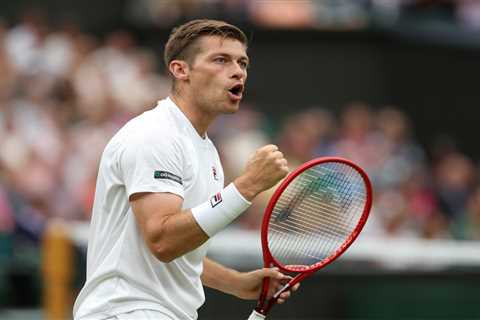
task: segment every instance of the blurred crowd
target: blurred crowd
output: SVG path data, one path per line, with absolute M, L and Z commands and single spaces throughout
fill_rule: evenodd
M 80 31 L 75 25 L 68 24 L 52 29 L 41 16 L 27 13 L 17 25 L 0 24 L 0 233 L 20 232 L 23 237 L 34 241 L 39 238 L 47 220 L 58 216 L 65 219 L 88 219 L 92 201 L 99 157 L 106 143 L 116 130 L 130 118 L 155 105 L 156 101 L 168 94 L 170 80 L 157 72 L 157 57 L 149 50 L 136 45 L 134 37 L 125 31 L 114 31 L 102 40 Z
M 169 26 L 176 21 L 204 16 L 222 17 L 234 22 L 245 22 L 268 28 L 287 28 L 342 29 L 348 30 L 365 28 L 371 25 L 390 25 L 405 19 L 410 23 L 437 22 L 455 25 L 471 29 L 478 29 L 480 25 L 480 3 L 476 0 L 164 0 L 160 1 L 152 0 L 130 0 L 126 8 L 126 15 L 134 24 L 141 25 Z
M 141 47 L 130 33 L 119 30 L 111 33 L 101 40 L 68 23 L 53 29 L 38 16 L 26 14 L 16 25 L 0 24 L 0 239 L 38 243 L 49 220 L 59 218 L 69 221 L 88 221 L 91 213 L 99 158 L 109 138 L 129 119 L 156 105 L 156 101 L 169 95 L 170 81 L 157 65 L 160 60 L 151 50 Z M 468 156 L 451 147 L 428 155 L 416 141 L 409 117 L 396 106 L 370 106 L 360 102 L 353 102 L 337 110 L 315 107 L 292 114 L 275 127 L 258 106 L 245 104 L 237 115 L 221 117 L 209 134 L 218 147 L 225 167 L 227 182 L 240 173 L 248 158 L 256 148 L 271 142 L 278 144 L 286 156 L 292 168 L 315 157 L 332 155 L 350 158 L 366 169 L 374 183 L 374 210 L 366 232 L 371 235 L 389 237 L 480 239 L 480 191 L 477 166 Z M 270 194 L 266 191 L 237 222 L 238 226 L 253 230 L 258 228 L 263 210 Z

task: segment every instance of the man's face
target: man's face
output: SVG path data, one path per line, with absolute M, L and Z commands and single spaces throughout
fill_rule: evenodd
M 198 39 L 198 45 L 200 49 L 190 67 L 189 78 L 191 93 L 197 105 L 205 112 L 214 114 L 229 113 L 237 112 L 242 97 L 247 76 L 248 59 L 245 45 L 238 40 L 216 36 L 205 36 Z

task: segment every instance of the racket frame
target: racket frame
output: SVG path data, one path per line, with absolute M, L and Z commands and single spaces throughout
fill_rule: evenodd
M 261 230 L 261 239 L 264 264 L 264 268 L 276 267 L 285 273 L 299 273 L 279 290 L 267 302 L 266 299 L 268 292 L 269 282 L 269 278 L 264 278 L 262 292 L 255 310 L 261 314 L 266 315 L 269 310 L 278 299 L 281 293 L 288 290 L 298 283 L 318 270 L 324 267 L 332 262 L 345 252 L 358 236 L 363 228 L 368 218 L 372 204 L 372 186 L 368 176 L 363 169 L 351 161 L 340 157 L 322 157 L 311 160 L 305 163 L 296 169 L 287 176 L 273 194 L 265 210 Z M 366 202 L 361 216 L 355 228 L 350 235 L 334 253 L 325 259 L 309 267 L 301 266 L 304 268 L 290 268 L 279 263 L 271 254 L 268 244 L 268 229 L 271 216 L 274 208 L 278 200 L 284 191 L 295 178 L 302 173 L 312 167 L 327 162 L 335 162 L 345 164 L 355 169 L 361 176 L 364 182 L 366 190 Z

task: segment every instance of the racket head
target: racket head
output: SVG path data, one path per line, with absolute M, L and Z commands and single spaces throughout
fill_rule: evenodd
M 261 236 L 263 254 L 265 267 L 270 267 L 274 265 L 284 272 L 291 273 L 304 273 L 303 277 L 327 265 L 343 254 L 358 236 L 363 228 L 368 218 L 372 204 L 372 188 L 370 180 L 364 170 L 350 160 L 338 157 L 324 157 L 314 159 L 304 164 L 289 174 L 275 191 L 266 207 L 262 223 Z M 272 224 L 272 216 L 277 208 L 280 198 L 285 195 L 286 191 L 298 177 L 313 168 L 318 168 L 327 164 L 336 164 L 349 169 L 356 174 L 358 174 L 356 182 L 361 181 L 364 198 L 362 205 L 361 212 L 357 212 L 358 219 L 353 228 L 337 248 L 325 257 L 312 264 L 290 264 L 282 263 L 271 251 L 269 240 L 270 227 Z M 276 213 L 278 218 L 278 211 Z

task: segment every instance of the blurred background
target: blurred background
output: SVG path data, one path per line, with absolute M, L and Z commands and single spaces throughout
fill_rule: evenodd
M 156 101 L 167 96 L 171 85 L 162 63 L 163 47 L 172 27 L 193 18 L 219 18 L 240 26 L 251 40 L 249 54 L 252 61 L 245 100 L 237 115 L 220 118 L 208 133 L 219 149 L 228 182 L 238 175 L 254 149 L 268 143 L 278 144 L 293 168 L 314 157 L 335 155 L 350 158 L 366 169 L 373 181 L 375 202 L 370 219 L 361 237 L 342 258 L 302 285 L 302 290 L 285 305 L 273 310 L 272 319 L 480 319 L 480 254 L 480 149 L 478 145 L 480 46 L 480 1 L 472 0 L 108 0 L 101 1 L 19 0 L 0 2 L 0 319 L 70 319 L 72 302 L 84 282 L 86 243 L 99 157 L 109 138 L 129 119 L 155 106 Z M 261 266 L 259 223 L 270 194 L 266 191 L 233 226 L 213 240 L 210 256 L 244 271 Z M 246 319 L 254 305 L 207 289 L 207 301 L 200 311 L 200 319 Z

